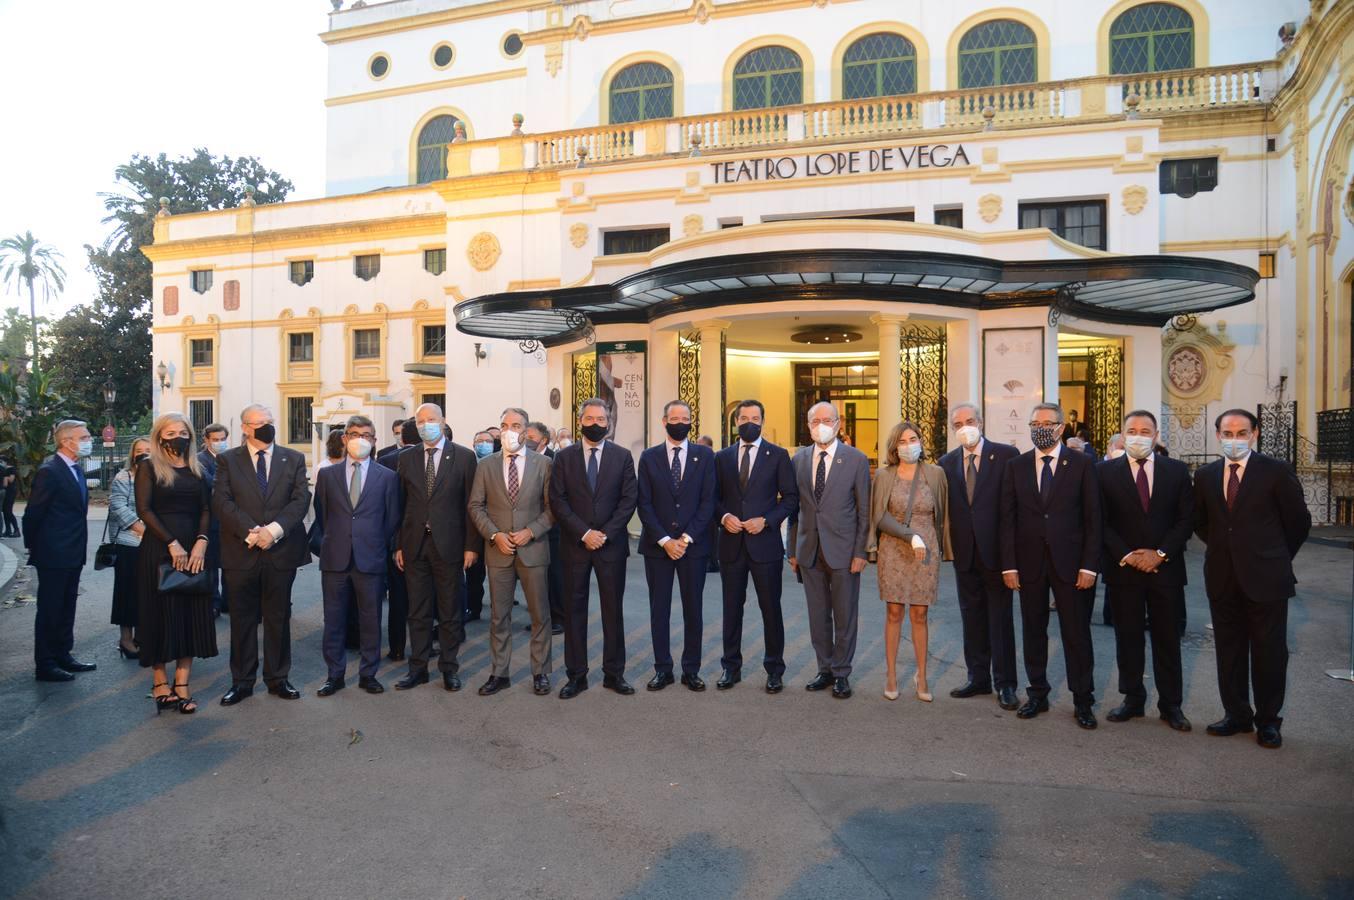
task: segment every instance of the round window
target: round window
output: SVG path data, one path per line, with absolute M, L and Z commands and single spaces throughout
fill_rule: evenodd
M 378 79 L 382 78 L 388 73 L 390 66 L 390 62 L 388 57 L 384 55 L 377 55 L 372 58 L 369 63 L 369 72 L 372 77 Z
M 451 45 L 443 44 L 436 47 L 433 53 L 433 63 L 438 68 L 445 68 L 449 66 L 453 59 L 453 50 Z
M 520 34 L 516 33 L 511 33 L 504 38 L 503 45 L 504 54 L 510 57 L 514 57 L 520 54 L 523 48 L 523 43 Z

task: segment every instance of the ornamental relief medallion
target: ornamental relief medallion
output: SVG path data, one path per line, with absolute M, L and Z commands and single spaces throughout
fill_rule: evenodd
M 1145 208 L 1148 197 L 1147 188 L 1141 185 L 1130 185 L 1122 190 L 1122 203 L 1126 212 L 1131 215 L 1137 215 Z
M 581 249 L 587 241 L 588 235 L 588 227 L 582 223 L 575 223 L 570 228 L 568 233 L 570 242 L 574 248 Z
M 501 247 L 499 241 L 491 232 L 480 232 L 471 238 L 466 251 L 468 260 L 474 269 L 478 271 L 487 271 L 495 265 L 501 254 Z
M 1163 335 L 1162 373 L 1167 403 L 1172 406 L 1184 428 L 1191 427 L 1209 403 L 1221 400 L 1223 387 L 1233 368 L 1232 352 L 1235 346 L 1226 335 L 1226 323 L 1220 320 L 1213 329 L 1196 320 L 1189 328 L 1181 330 L 1171 327 L 1165 329 Z
M 985 222 L 989 223 L 993 222 L 1000 216 L 1003 206 L 1002 198 L 998 195 L 994 194 L 986 194 L 979 198 L 978 204 L 978 208 L 980 216 Z

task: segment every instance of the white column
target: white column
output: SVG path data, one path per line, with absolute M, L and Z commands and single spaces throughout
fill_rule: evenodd
M 723 447 L 723 431 L 722 421 L 724 404 L 722 371 L 723 335 L 732 323 L 722 320 L 707 320 L 694 323 L 700 338 L 700 376 L 699 380 L 700 432 L 711 436 L 717 449 Z
M 905 314 L 876 314 L 869 320 L 878 327 L 879 357 L 878 361 L 879 381 L 878 407 L 879 425 L 879 459 L 882 463 L 887 457 L 887 444 L 889 433 L 901 417 L 901 388 L 900 325 L 909 317 Z

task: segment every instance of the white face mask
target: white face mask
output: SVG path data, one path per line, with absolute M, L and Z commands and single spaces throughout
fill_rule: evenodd
M 517 432 L 510 430 L 503 430 L 501 433 L 501 443 L 504 449 L 511 453 L 515 453 L 520 448 L 521 442 L 521 437 Z
M 918 443 L 909 443 L 898 445 L 898 454 L 901 461 L 910 464 L 915 463 L 921 458 L 922 452 L 922 446 Z
M 1144 460 L 1150 456 L 1154 448 L 1155 442 L 1151 437 L 1136 435 L 1129 435 L 1124 437 L 1125 448 L 1128 455 L 1135 460 Z
M 981 432 L 979 428 L 969 425 L 958 428 L 956 434 L 963 446 L 970 449 L 976 446 L 979 442 L 981 438 Z
M 364 438 L 359 437 L 348 439 L 345 445 L 349 456 L 356 460 L 362 460 L 367 458 L 370 454 L 373 446 L 372 443 Z
M 558 448 L 562 450 L 572 445 L 573 442 L 567 438 L 561 438 L 558 443 Z
M 833 425 L 823 424 L 819 424 L 813 428 L 813 437 L 816 442 L 821 445 L 827 445 L 832 442 L 837 432 Z

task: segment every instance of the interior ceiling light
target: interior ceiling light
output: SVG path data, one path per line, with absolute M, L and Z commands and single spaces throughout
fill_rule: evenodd
M 791 337 L 792 341 L 805 344 L 847 344 L 862 340 L 862 335 L 858 332 L 850 331 L 846 326 L 836 325 L 823 325 L 794 333 Z

